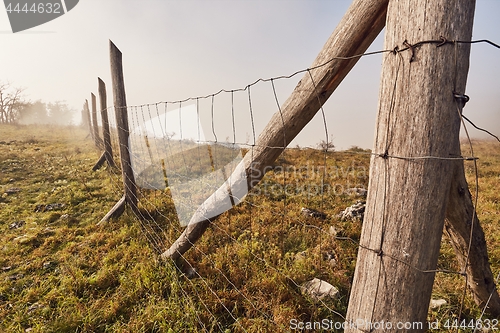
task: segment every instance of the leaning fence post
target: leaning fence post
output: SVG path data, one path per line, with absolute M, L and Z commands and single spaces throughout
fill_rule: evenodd
M 124 187 L 124 195 L 106 215 L 99 223 L 99 224 L 112 218 L 120 216 L 123 212 L 127 203 L 135 213 L 137 209 L 137 189 L 131 163 L 129 147 L 129 132 L 126 99 L 123 74 L 122 61 L 122 53 L 110 40 L 110 57 L 113 95 L 113 97 L 118 134 L 120 158 L 122 169 L 122 175 Z
M 101 167 L 104 163 L 106 161 L 110 167 L 116 167 L 113 157 L 110 135 L 109 126 L 109 122 L 107 110 L 106 94 L 106 90 L 105 83 L 98 77 L 98 90 L 100 103 L 101 115 L 103 131 L 104 151 L 97 162 L 94 166 L 92 170 L 95 171 Z

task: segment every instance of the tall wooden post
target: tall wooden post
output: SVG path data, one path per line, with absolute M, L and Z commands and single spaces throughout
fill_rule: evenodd
M 85 129 L 85 128 L 89 128 L 88 127 L 87 121 L 85 108 L 83 107 L 81 111 L 81 127 Z
M 457 161 L 449 158 L 461 158 L 455 148 L 459 139 L 461 100 L 455 97 L 464 94 L 469 62 L 470 44 L 447 43 L 443 45 L 428 43 L 412 46 L 412 43 L 428 40 L 439 40 L 441 35 L 450 40 L 471 41 L 475 1 L 467 0 L 389 0 L 384 49 L 407 48 L 406 52 L 385 53 L 383 60 L 379 108 L 376 124 L 375 141 L 371 163 L 367 203 L 356 267 L 346 320 L 357 324 L 346 328 L 345 332 L 386 332 L 386 325 L 372 330 L 368 323 L 388 323 L 397 332 L 423 332 L 428 328 L 425 323 L 434 279 L 448 198 Z M 412 323 L 408 326 L 395 328 L 398 323 Z
M 98 89 L 100 104 L 101 116 L 103 132 L 103 137 L 104 151 L 103 153 L 93 168 L 93 172 L 94 171 L 100 168 L 104 163 L 106 161 L 110 167 L 116 167 L 113 157 L 112 147 L 111 143 L 109 126 L 108 111 L 107 113 L 106 88 L 104 82 L 98 77 Z
M 88 103 L 88 101 L 86 98 L 84 106 L 84 111 L 86 118 L 86 122 L 88 126 L 89 133 L 92 139 L 94 140 L 94 132 L 93 130 L 91 118 L 90 111 Z
M 106 215 L 99 223 L 105 222 L 111 218 L 116 217 L 122 214 L 127 203 L 134 212 L 137 210 L 137 188 L 131 162 L 129 143 L 129 131 L 127 109 L 122 62 L 122 53 L 110 40 L 110 62 L 112 81 L 113 97 L 118 134 L 119 148 L 122 171 L 122 176 L 124 188 L 124 195 Z
M 93 134 L 95 144 L 98 148 L 102 148 L 102 141 L 99 135 L 99 129 L 97 119 L 96 100 L 96 96 L 92 93 L 91 93 L 92 113 Z

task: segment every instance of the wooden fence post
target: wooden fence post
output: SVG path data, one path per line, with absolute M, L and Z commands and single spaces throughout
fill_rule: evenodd
M 137 190 L 131 162 L 129 143 L 129 131 L 127 109 L 122 62 L 122 52 L 110 41 L 110 63 L 112 80 L 113 96 L 119 144 L 119 149 L 122 171 L 122 176 L 124 188 L 124 195 L 106 215 L 99 223 L 100 224 L 112 218 L 119 217 L 123 212 L 127 203 L 133 211 L 137 212 Z
M 97 148 L 102 148 L 103 144 L 101 139 L 99 135 L 99 128 L 97 120 L 96 100 L 96 96 L 92 93 L 91 94 L 92 111 L 92 115 L 93 131 L 95 144 Z
M 110 136 L 109 123 L 108 115 L 107 111 L 106 90 L 105 83 L 98 77 L 98 90 L 100 102 L 101 115 L 103 131 L 104 152 L 94 166 L 92 170 L 95 171 L 101 167 L 104 163 L 106 161 L 110 167 L 116 167 L 113 157 L 113 153 L 112 148 Z
M 86 98 L 84 105 L 84 111 L 86 118 L 86 124 L 87 122 L 90 137 L 94 140 L 94 130 L 93 132 L 91 117 L 88 102 L 88 101 Z
M 86 112 L 84 106 L 83 107 L 81 111 L 81 127 L 85 129 L 86 128 L 88 128 L 87 120 L 86 116 Z
M 346 319 L 349 324 L 344 332 L 388 332 L 386 325 L 373 329 L 369 323 L 386 323 L 399 332 L 425 332 L 428 328 L 426 321 L 438 257 L 445 216 L 455 165 L 463 161 L 455 148 L 459 139 L 461 102 L 455 95 L 464 94 L 469 64 L 470 44 L 450 42 L 449 41 L 471 41 L 475 2 L 467 0 L 390 0 L 388 7 L 384 49 L 397 50 L 384 55 L 383 60 L 379 108 L 376 123 L 375 140 L 370 168 L 368 194 L 358 256 Z M 440 36 L 446 37 L 439 47 Z M 437 41 L 432 43 L 416 43 L 430 40 Z M 401 323 L 409 325 L 395 327 Z

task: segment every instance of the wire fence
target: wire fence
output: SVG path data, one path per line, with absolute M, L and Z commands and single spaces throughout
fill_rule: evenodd
M 455 319 L 464 319 L 467 290 L 467 265 L 476 221 L 471 221 L 469 245 L 464 266 L 453 270 L 454 265 L 440 262 L 437 269 L 421 269 L 402 257 L 360 244 L 360 235 L 367 189 L 370 158 L 395 159 L 414 162 L 430 160 L 472 162 L 474 172 L 474 217 L 478 206 L 479 181 L 477 160 L 465 121 L 500 141 L 498 137 L 476 125 L 461 113 L 469 96 L 456 94 L 455 100 L 469 146 L 468 156 L 393 156 L 386 151 L 372 151 L 354 148 L 343 152 L 333 152 L 324 109 L 319 107 L 323 120 L 323 141 L 320 149 L 302 148 L 286 148 L 290 140 L 284 131 L 283 145 L 261 147 L 256 131 L 255 118 L 271 110 L 280 115 L 285 129 L 281 106 L 283 100 L 278 87 L 280 82 L 304 73 L 314 82 L 314 72 L 331 61 L 323 65 L 298 71 L 290 75 L 258 80 L 241 89 L 221 90 L 213 94 L 169 102 L 161 102 L 127 107 L 129 139 L 126 147 L 129 151 L 134 172 L 133 180 L 138 186 L 136 206 L 131 209 L 145 236 L 158 256 L 171 246 L 183 233 L 194 213 L 220 188 L 227 187 L 227 196 L 219 199 L 215 214 L 205 216 L 210 222 L 209 229 L 177 263 L 181 275 L 176 282 L 190 305 L 198 309 L 193 319 L 200 331 L 252 331 L 257 327 L 279 331 L 287 331 L 303 322 L 320 322 L 327 318 L 330 324 L 344 322 L 351 280 L 358 250 L 362 248 L 426 274 L 442 273 L 465 281 L 458 304 L 449 305 Z M 253 171 L 265 173 L 258 185 L 244 189 L 244 195 L 236 196 L 232 177 L 241 162 L 249 156 L 252 162 L 262 148 L 283 150 L 273 164 Z M 498 44 L 488 40 L 466 41 L 449 41 L 442 37 L 438 40 L 423 41 L 400 49 L 384 50 L 334 59 L 349 59 L 376 54 L 411 52 L 425 44 L 447 45 L 486 43 L 500 49 Z M 112 142 L 115 149 L 119 144 L 115 112 L 121 108 L 108 107 Z M 124 193 L 121 175 L 115 168 L 109 168 L 117 199 Z M 481 321 L 496 290 L 492 290 L 480 313 Z M 325 290 L 313 285 L 314 278 L 320 281 Z M 499 284 L 500 270 L 494 282 Z

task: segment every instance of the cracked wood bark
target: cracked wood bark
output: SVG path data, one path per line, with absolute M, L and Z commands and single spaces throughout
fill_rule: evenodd
M 246 155 L 234 172 L 235 178 L 232 187 L 243 188 L 252 188 L 262 179 L 265 173 L 265 167 L 271 164 L 302 129 L 313 117 L 360 58 L 329 61 L 335 57 L 347 57 L 364 53 L 382 29 L 385 23 L 385 18 L 388 0 L 355 0 L 314 61 L 312 68 L 330 61 L 327 65 L 310 71 L 314 81 L 312 81 L 309 73 L 305 74 L 292 93 L 282 106 L 281 113 L 275 113 L 270 121 L 259 137 L 253 152 Z M 214 198 L 225 197 L 226 189 L 224 185 L 218 190 L 197 209 L 186 229 L 168 250 L 160 256 L 164 259 L 171 258 L 176 260 L 196 242 L 215 218 L 206 219 L 206 213 L 217 209 L 220 203 Z M 235 202 L 239 202 L 244 194 L 232 192 Z
M 452 183 L 455 160 L 437 159 L 425 159 L 413 160 L 393 158 L 388 156 L 431 156 L 447 158 L 454 156 L 454 148 L 459 140 L 460 118 L 453 92 L 464 94 L 469 64 L 470 44 L 448 44 L 438 47 L 432 44 L 423 44 L 406 52 L 385 54 L 383 60 L 379 107 L 376 123 L 375 140 L 373 152 L 380 155 L 372 155 L 367 202 L 358 256 L 346 320 L 361 324 L 346 328 L 345 332 L 357 332 L 368 329 L 364 324 L 378 322 L 392 323 L 407 322 L 421 324 L 398 332 L 423 332 L 426 328 L 425 323 L 434 280 L 449 193 Z M 384 49 L 404 48 L 404 41 L 411 43 L 428 40 L 438 40 L 441 35 L 450 40 L 471 40 L 475 1 L 465 0 L 390 0 L 388 7 Z M 368 327 L 369 332 L 385 331 L 384 327 L 372 330 Z
M 456 254 L 459 264 L 461 268 L 466 267 L 465 271 L 467 275 L 467 283 L 472 292 L 476 304 L 482 309 L 488 304 L 486 312 L 495 317 L 500 316 L 500 298 L 496 289 L 495 282 L 489 263 L 486 243 L 484 233 L 473 207 L 472 198 L 465 177 L 463 162 L 458 162 L 453 173 L 453 180 L 449 195 L 449 200 L 446 212 L 445 227 L 445 232 L 448 236 Z M 472 227 L 472 241 L 467 266 L 466 264 L 467 254 L 469 246 L 469 240 L 471 236 L 471 225 Z M 460 151 L 459 146 L 456 151 Z

